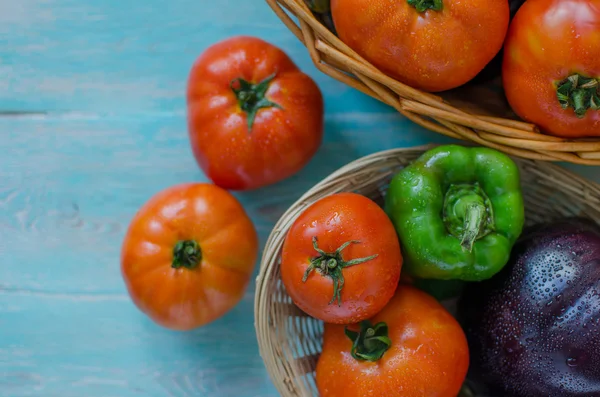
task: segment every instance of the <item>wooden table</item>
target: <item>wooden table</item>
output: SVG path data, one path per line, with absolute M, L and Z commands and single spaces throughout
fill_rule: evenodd
M 153 194 L 175 183 L 206 180 L 194 161 L 189 148 L 185 119 L 185 83 L 192 62 L 205 48 L 217 41 L 236 34 L 257 35 L 281 47 L 319 83 L 326 98 L 326 134 L 321 150 L 305 170 L 284 182 L 256 192 L 237 194 L 259 229 L 262 245 L 280 214 L 306 190 L 335 169 L 357 158 L 384 149 L 450 140 L 418 127 L 398 115 L 393 110 L 317 72 L 306 51 L 261 0 L 199 0 L 147 1 L 113 0 L 0 0 L 0 254 L 0 396 L 82 397 L 175 396 L 229 397 L 276 396 L 258 352 L 253 324 L 253 285 L 241 303 L 223 319 L 194 332 L 180 333 L 159 328 L 138 311 L 128 299 L 119 271 L 119 248 L 128 223 L 138 208 Z M 589 176 L 597 169 L 568 166 Z

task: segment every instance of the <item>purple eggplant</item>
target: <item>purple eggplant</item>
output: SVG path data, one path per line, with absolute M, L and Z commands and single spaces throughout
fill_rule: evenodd
M 493 278 L 483 282 L 468 284 L 459 303 L 459 318 L 465 330 L 469 342 L 471 361 L 469 378 L 482 387 L 480 391 L 485 396 L 538 397 L 556 396 L 565 397 L 600 396 L 600 227 L 591 221 L 577 218 L 569 218 L 538 226 L 524 232 L 513 249 L 510 261 L 504 269 Z

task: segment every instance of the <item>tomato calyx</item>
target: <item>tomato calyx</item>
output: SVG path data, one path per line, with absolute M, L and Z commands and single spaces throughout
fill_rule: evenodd
M 333 296 L 329 304 L 335 303 L 336 299 L 341 307 L 341 292 L 345 282 L 342 270 L 348 267 L 363 263 L 376 258 L 379 254 L 375 254 L 364 258 L 353 259 L 349 261 L 345 261 L 342 256 L 342 251 L 351 244 L 357 244 L 361 242 L 354 240 L 348 241 L 343 244 L 334 252 L 325 252 L 318 247 L 317 237 L 315 235 L 312 239 L 314 249 L 320 254 L 311 260 L 309 266 L 306 270 L 302 280 L 304 284 L 311 272 L 316 269 L 323 276 L 329 277 L 333 280 L 334 289 Z
M 346 336 L 353 342 L 351 353 L 352 357 L 359 361 L 378 361 L 391 346 L 391 341 L 388 335 L 388 325 L 384 322 L 380 322 L 373 326 L 369 320 L 365 320 L 360 323 L 360 331 L 356 332 L 351 330 L 346 327 L 345 332 Z
M 177 242 L 173 249 L 173 253 L 172 268 L 177 269 L 184 267 L 188 269 L 192 269 L 196 267 L 201 261 L 202 257 L 202 253 L 199 244 L 194 240 L 182 240 Z
M 441 11 L 443 8 L 443 0 L 407 0 L 408 4 L 412 6 L 420 13 L 424 12 L 430 9 L 434 11 Z
M 600 84 L 599 79 L 587 77 L 577 73 L 572 75 L 557 83 L 556 89 L 558 101 L 563 109 L 573 108 L 578 118 L 583 118 L 588 110 L 600 111 Z
M 257 114 L 260 109 L 274 107 L 274 108 L 283 109 L 280 105 L 267 99 L 265 96 L 271 82 L 275 78 L 276 74 L 274 73 L 266 78 L 262 81 L 256 84 L 247 81 L 241 78 L 234 79 L 230 84 L 230 87 L 235 94 L 240 107 L 247 115 L 248 130 L 251 131 Z

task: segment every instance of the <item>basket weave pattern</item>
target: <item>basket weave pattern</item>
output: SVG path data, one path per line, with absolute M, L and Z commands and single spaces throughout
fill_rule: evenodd
M 394 174 L 433 146 L 429 145 L 407 149 L 396 149 L 377 153 L 352 162 L 332 174 L 307 192 L 283 214 L 270 235 L 264 250 L 257 282 L 255 302 L 255 323 L 260 352 L 273 383 L 283 397 L 300 396 L 318 396 L 314 378 L 314 373 L 322 342 L 323 323 L 305 314 L 293 304 L 281 281 L 279 268 L 281 251 L 286 234 L 297 217 L 309 206 L 323 197 L 340 192 L 356 192 L 367 196 L 382 204 L 384 193 L 391 178 Z M 551 163 L 512 157 L 521 170 L 521 179 L 526 209 L 526 221 L 528 225 L 567 216 L 583 216 L 600 223 L 600 186 Z
M 414 122 L 428 129 L 453 138 L 476 143 L 499 150 L 512 155 L 528 159 L 551 161 L 563 161 L 580 164 L 600 165 L 600 139 L 584 139 L 572 140 L 541 134 L 537 126 L 521 121 L 508 109 L 502 96 L 496 92 L 480 87 L 450 91 L 444 94 L 444 98 L 412 88 L 384 74 L 346 45 L 321 23 L 310 11 L 303 0 L 266 0 L 275 13 L 289 29 L 307 48 L 313 62 L 320 71 L 394 108 L 403 115 Z M 503 104 L 492 109 L 481 108 L 480 104 L 490 101 L 490 97 Z

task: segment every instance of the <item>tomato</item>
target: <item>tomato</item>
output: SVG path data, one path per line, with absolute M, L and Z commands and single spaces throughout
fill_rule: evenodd
M 188 132 L 193 153 L 200 167 L 214 183 L 226 189 L 237 190 L 256 189 L 282 180 L 293 175 L 305 166 L 314 155 L 322 142 L 324 119 L 324 103 L 320 89 L 310 77 L 299 70 L 287 55 L 278 48 L 257 38 L 249 37 L 233 37 L 209 47 L 195 62 L 189 76 L 187 97 L 188 107 Z
M 338 193 L 323 198 L 309 206 L 293 223 L 284 242 L 280 269 L 283 283 L 295 304 L 306 313 L 325 322 L 346 324 L 360 321 L 373 315 L 385 306 L 394 293 L 400 277 L 402 257 L 398 238 L 392 223 L 385 213 L 376 203 L 364 196 L 353 193 Z
M 501 50 L 509 22 L 509 4 L 506 0 L 332 0 L 331 5 L 334 24 L 340 39 L 379 69 L 409 86 L 432 92 L 443 91 L 463 85 L 475 77 L 494 57 Z
M 503 50 L 502 48 L 495 56 L 484 68 L 477 76 L 468 82 L 468 84 L 473 86 L 494 81 L 501 76 L 502 72 Z M 509 20 L 510 22 L 514 17 L 516 13 L 525 1 L 526 0 L 509 0 L 509 4 L 510 16 Z
M 156 323 L 168 328 L 178 330 L 189 330 L 206 324 L 222 316 L 240 301 L 248 285 L 258 253 L 258 236 L 252 223 L 239 202 L 228 192 L 212 184 L 192 183 L 173 186 L 158 193 L 143 206 L 131 221 L 122 246 L 121 271 L 129 294 L 136 306 Z
M 469 364 L 469 352 L 466 337 L 461 327 L 445 308 L 431 296 L 411 286 L 401 284 L 396 294 L 382 311 L 369 320 L 347 327 L 336 324 L 325 324 L 323 346 L 316 368 L 316 383 L 321 397 L 456 397 L 465 380 Z
M 505 46 L 505 55 L 503 65 L 503 84 L 507 98 L 513 110 L 522 118 L 539 126 L 541 130 L 547 134 L 569 138 L 600 136 L 600 0 L 527 0 L 517 13 L 510 27 Z

